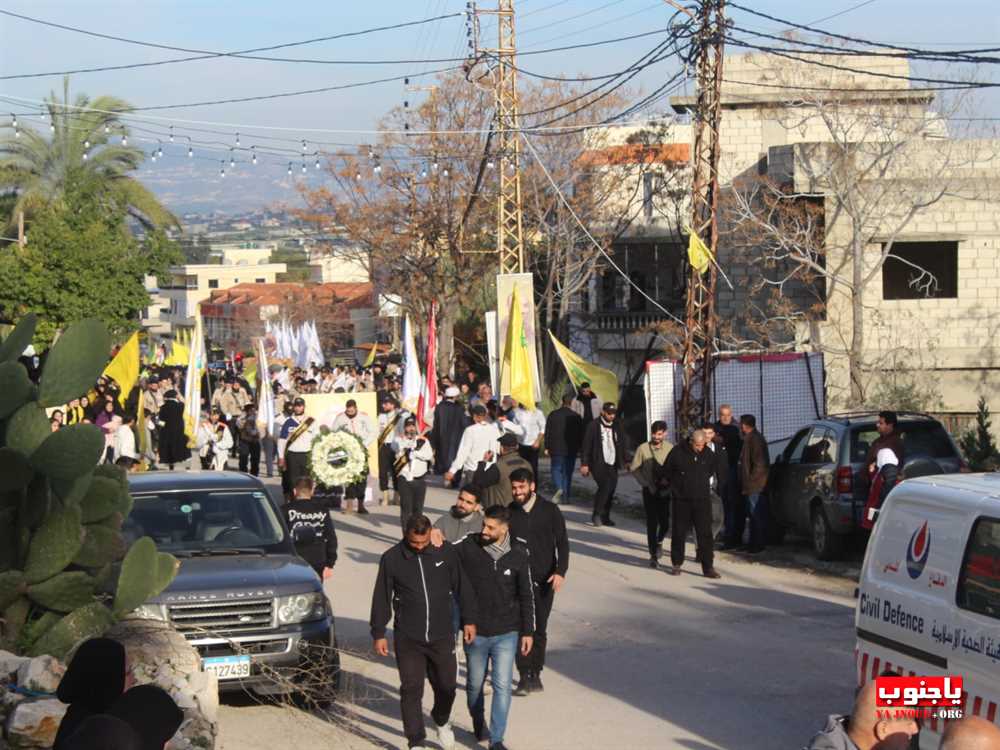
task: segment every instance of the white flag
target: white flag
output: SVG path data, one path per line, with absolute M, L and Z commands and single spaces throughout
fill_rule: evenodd
M 421 373 L 412 326 L 409 316 L 405 318 L 404 341 L 404 371 L 402 391 L 403 408 L 412 413 L 416 411 L 422 387 Z

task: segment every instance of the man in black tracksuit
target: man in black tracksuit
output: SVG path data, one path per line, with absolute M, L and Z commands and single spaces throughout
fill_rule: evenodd
M 510 705 L 514 664 L 517 654 L 527 655 L 532 650 L 535 625 L 534 589 L 527 545 L 510 534 L 511 510 L 501 504 L 486 509 L 481 532 L 467 535 L 456 547 L 462 566 L 476 594 L 478 619 L 476 638 L 465 646 L 468 677 L 466 686 L 468 707 L 473 720 L 473 729 L 477 740 L 490 739 L 490 750 L 505 750 L 503 742 Z M 486 729 L 483 687 L 488 666 L 491 670 L 493 693 L 489 729 Z
M 569 546 L 564 518 L 558 506 L 536 495 L 534 479 L 529 469 L 517 469 L 510 476 L 513 499 L 511 506 L 510 534 L 516 539 L 526 542 L 529 548 L 531 569 L 535 594 L 535 611 L 536 621 L 533 647 L 528 655 L 518 654 L 517 665 L 520 679 L 514 695 L 523 696 L 544 690 L 539 676 L 544 667 L 547 638 L 547 623 L 553 604 L 554 596 L 562 587 L 568 568 Z
M 426 736 L 422 711 L 422 701 L 425 677 L 430 681 L 434 694 L 434 704 L 431 714 L 437 728 L 438 741 L 445 749 L 454 747 L 454 736 L 449 719 L 455 696 L 457 669 L 454 633 L 452 629 L 452 603 L 454 594 L 458 595 L 465 642 L 470 643 L 476 636 L 476 615 L 475 596 L 452 544 L 434 548 L 430 543 L 431 521 L 424 515 L 414 515 L 407 520 L 404 539 L 382 555 L 374 590 L 370 623 L 375 652 L 381 656 L 388 656 L 387 624 L 394 611 L 394 648 L 401 681 L 400 696 L 403 727 L 410 748 L 423 747 Z
M 302 477 L 297 482 L 293 490 L 293 500 L 283 508 L 290 535 L 298 555 L 308 562 L 322 579 L 331 577 L 338 554 L 338 542 L 333 522 L 326 502 L 315 500 L 313 496 L 313 480 L 308 477 Z
M 721 578 L 714 568 L 714 550 L 712 534 L 712 523 L 711 492 L 716 483 L 719 470 L 717 454 L 706 447 L 707 440 L 704 431 L 699 429 L 694 431 L 689 441 L 683 441 L 673 448 L 667 458 L 666 469 L 673 498 L 671 549 L 672 575 L 679 575 L 684 561 L 686 537 L 690 526 L 694 525 L 703 573 L 708 578 Z

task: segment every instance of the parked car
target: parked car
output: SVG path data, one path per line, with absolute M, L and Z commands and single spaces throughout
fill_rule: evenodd
M 782 453 L 773 458 L 768 486 L 774 541 L 779 543 L 786 530 L 790 529 L 811 536 L 818 559 L 835 560 L 842 555 L 846 540 L 858 530 L 867 499 L 869 480 L 865 459 L 870 446 L 879 437 L 876 427 L 877 412 L 830 415 L 806 425 L 793 436 Z M 897 428 L 905 450 L 901 478 L 959 472 L 967 469 L 956 444 L 940 422 L 927 414 L 900 412 Z
M 260 694 L 300 692 L 314 686 L 301 682 L 303 674 L 328 676 L 334 690 L 339 686 L 340 663 L 331 608 L 314 569 L 297 555 L 282 516 L 263 484 L 255 477 L 234 472 L 155 472 L 128 476 L 134 507 L 122 528 L 128 542 L 149 535 L 161 551 L 172 553 L 182 562 L 177 576 L 167 589 L 140 608 L 138 615 L 171 623 L 200 652 L 205 670 L 217 674 L 221 691 L 247 690 Z M 316 660 L 326 660 L 325 668 L 316 670 Z
M 1000 701 L 1000 473 L 930 476 L 908 480 L 892 489 L 874 525 L 860 576 L 856 614 L 856 662 L 858 685 L 871 681 L 887 670 L 909 676 L 962 676 L 965 714 L 974 714 L 996 723 Z M 924 750 L 937 747 L 946 721 L 936 716 L 923 722 L 919 746 Z

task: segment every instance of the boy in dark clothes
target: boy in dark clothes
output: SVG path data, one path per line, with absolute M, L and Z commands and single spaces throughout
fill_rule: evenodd
M 296 552 L 313 567 L 322 580 L 331 576 L 337 557 L 337 537 L 327 503 L 313 499 L 313 480 L 308 477 L 301 477 L 293 489 L 293 501 L 284 507 L 285 517 Z

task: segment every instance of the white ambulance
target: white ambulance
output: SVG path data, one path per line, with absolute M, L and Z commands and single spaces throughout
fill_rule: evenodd
M 886 671 L 909 675 L 961 675 L 966 697 L 965 711 L 1000 724 L 1000 498 L 1000 473 L 936 475 L 906 480 L 892 490 L 878 516 L 863 562 L 856 616 L 857 641 L 856 652 L 858 685 L 864 684 Z M 937 748 L 944 721 L 933 720 L 924 723 L 920 745 L 923 750 Z

